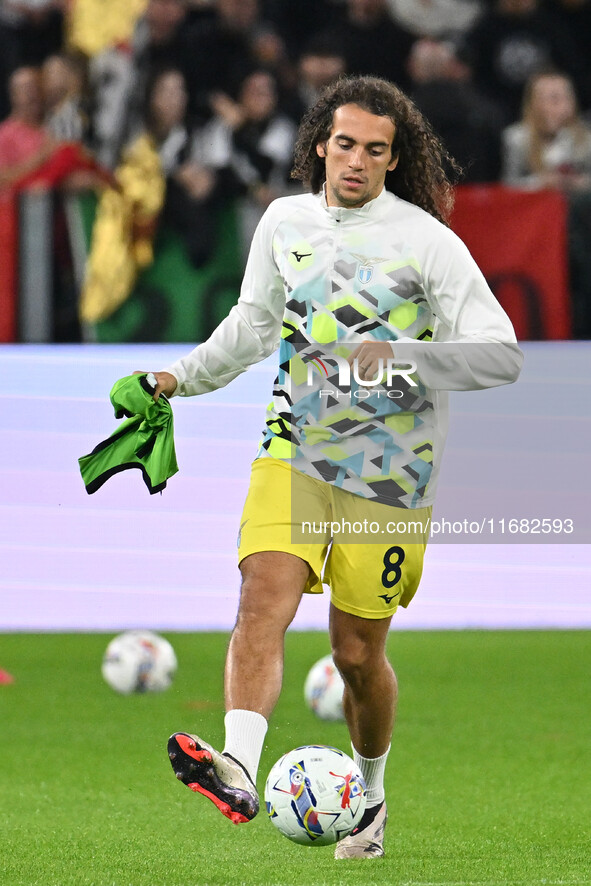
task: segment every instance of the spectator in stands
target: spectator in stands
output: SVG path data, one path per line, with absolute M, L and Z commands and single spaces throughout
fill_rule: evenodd
M 144 15 L 138 20 L 133 39 L 133 84 L 128 109 L 131 126 L 140 118 L 146 102 L 148 85 L 157 72 L 166 67 L 178 65 L 185 48 L 183 33 L 183 27 L 186 17 L 186 5 L 184 0 L 149 0 Z
M 447 39 L 456 40 L 473 25 L 485 7 L 483 0 L 427 0 L 427 2 L 417 2 L 417 0 L 387 0 L 390 14 L 394 21 L 416 37 L 421 38 L 426 36 L 438 39 Z
M 591 128 L 579 115 L 573 82 L 569 77 L 558 71 L 539 72 L 528 81 L 524 95 L 523 114 L 521 121 L 510 126 L 503 132 L 503 181 L 508 185 L 530 188 L 557 188 L 565 193 L 569 205 L 568 234 L 574 334 L 576 338 L 591 338 L 591 206 Z
M 575 44 L 568 33 L 540 5 L 538 0 L 495 0 L 494 4 L 465 35 L 461 43 L 460 57 L 470 65 L 476 86 L 492 99 L 503 103 L 510 121 L 516 121 L 520 114 L 522 97 L 526 82 L 531 75 L 551 65 L 559 68 L 570 74 L 575 82 L 584 86 L 586 65 L 579 55 Z
M 170 89 L 165 84 L 157 102 L 153 100 L 151 91 L 146 123 L 126 145 L 115 170 L 113 186 L 104 190 L 99 201 L 93 227 L 92 238 L 80 300 L 80 317 L 83 324 L 93 324 L 109 316 L 128 298 L 141 271 L 153 262 L 153 242 L 159 218 L 165 201 L 166 185 L 160 151 L 175 127 L 184 107 L 182 97 L 178 103 L 181 111 L 175 106 L 174 87 Z M 165 119 L 161 121 L 158 112 L 164 106 Z
M 324 88 L 346 73 L 346 63 L 341 44 L 329 33 L 325 33 L 313 37 L 305 46 L 297 60 L 297 70 L 296 85 L 285 101 L 284 106 L 297 125 L 305 111 L 315 104 Z
M 61 51 L 63 43 L 63 0 L 0 0 L 0 122 L 11 112 L 7 88 L 10 75 L 19 67 L 38 67 L 51 54 Z
M 62 50 L 64 39 L 64 10 L 67 0 L 0 0 L 0 21 L 2 28 L 7 30 L 9 41 L 15 54 L 15 60 L 18 65 L 35 67 L 40 65 L 50 55 Z
M 296 3 L 291 0 L 266 0 L 265 9 L 267 16 L 285 44 L 289 56 L 292 61 L 297 62 L 303 47 L 307 46 L 318 34 L 323 33 L 330 29 L 334 14 L 334 0 L 300 0 Z
M 173 174 L 185 159 L 189 141 L 189 135 L 186 119 L 188 95 L 183 74 L 178 68 L 167 68 L 157 73 L 149 84 L 147 97 L 144 128 L 152 137 L 157 147 L 163 172 L 167 176 Z
M 10 105 L 8 93 L 8 83 L 10 76 L 20 63 L 20 56 L 13 17 L 5 0 L 0 0 L 0 121 L 4 120 L 10 112 Z
M 0 191 L 9 187 L 34 170 L 47 160 L 55 149 L 56 142 L 43 123 L 44 114 L 43 95 L 39 70 L 33 67 L 20 67 L 11 75 L 9 82 L 10 115 L 0 126 Z
M 263 208 L 285 191 L 292 160 L 296 128 L 293 122 L 279 110 L 276 80 L 267 70 L 257 70 L 248 75 L 243 82 L 236 102 L 220 91 L 211 98 L 216 115 L 197 136 L 194 150 L 210 167 L 231 169 L 245 191 Z
M 105 173 L 97 167 L 92 157 L 77 144 L 66 144 L 56 139 L 44 124 L 45 111 L 41 75 L 38 68 L 20 67 L 10 77 L 9 89 L 12 111 L 10 117 L 0 125 L 0 190 L 14 201 L 19 191 L 26 188 L 47 191 L 62 187 L 72 191 L 105 184 Z M 73 284 L 72 260 L 69 249 L 66 225 L 61 203 L 53 200 L 53 240 L 44 245 L 52 251 L 53 281 L 53 336 L 55 341 L 78 340 L 79 332 L 76 316 L 76 294 Z
M 184 241 L 189 259 L 195 267 L 201 267 L 210 259 L 216 244 L 216 220 L 220 209 L 246 190 L 247 186 L 231 166 L 231 128 L 223 132 L 212 123 L 201 133 L 193 134 L 187 121 L 188 93 L 184 76 L 180 69 L 170 68 L 157 73 L 149 84 L 144 124 L 132 140 L 125 153 L 133 153 L 134 145 L 147 141 L 158 152 L 161 172 L 165 180 L 165 196 L 160 218 L 178 233 Z M 242 109 L 223 96 L 218 96 L 220 106 L 231 120 Z M 157 219 L 155 214 L 151 219 L 152 233 L 146 228 L 146 235 L 153 236 Z
M 591 110 L 591 0 L 545 0 L 544 5 L 551 19 L 556 21 L 560 30 L 566 30 L 576 45 L 580 57 L 585 62 L 584 83 L 579 85 L 578 95 L 582 105 L 587 110 Z
M 376 75 L 395 82 L 403 89 L 408 89 L 408 77 L 406 67 L 406 62 L 414 37 L 406 30 L 391 19 L 386 0 L 346 0 L 344 5 L 335 7 L 335 17 L 328 33 L 342 48 L 348 74 L 360 75 Z
M 97 155 L 104 164 L 112 168 L 116 165 L 122 147 L 142 125 L 148 85 L 156 73 L 166 67 L 182 65 L 187 56 L 183 25 L 186 18 L 186 6 L 184 0 L 149 0 L 144 13 L 136 23 L 131 47 L 120 46 L 108 49 L 91 59 L 89 67 L 90 85 L 93 97 L 93 114 L 94 144 Z
M 408 68 L 412 83 L 410 95 L 442 139 L 451 155 L 457 160 L 464 170 L 463 182 L 488 182 L 497 180 L 500 173 L 500 148 L 501 132 L 505 123 L 501 110 L 496 104 L 478 92 L 471 80 L 470 69 L 456 57 L 451 44 L 430 38 L 416 40 L 411 50 L 408 62 Z
M 555 187 L 567 192 L 591 189 L 591 127 L 584 123 L 579 114 L 572 80 L 561 72 L 547 71 L 536 74 L 528 81 L 524 96 L 522 119 L 506 128 L 503 133 L 503 181 L 509 185 L 531 188 Z
M 217 93 L 221 92 L 235 99 L 246 76 L 256 67 L 262 66 L 274 70 L 279 77 L 282 60 L 287 63 L 282 41 L 270 22 L 262 19 L 258 0 L 214 0 L 214 16 L 203 20 L 190 29 L 187 35 L 188 56 L 185 68 L 190 98 L 190 110 L 200 123 L 206 122 L 212 115 L 212 97 Z
M 215 170 L 191 158 L 191 139 L 187 121 L 188 94 L 183 73 L 177 69 L 167 69 L 155 76 L 148 90 L 146 121 L 146 130 L 154 141 L 159 154 L 162 172 L 166 180 L 166 192 L 162 217 L 183 239 L 191 262 L 198 268 L 210 258 L 215 246 L 216 230 L 215 221 L 217 210 L 233 193 L 224 180 L 219 178 Z
M 57 140 L 85 142 L 88 136 L 89 124 L 86 91 L 86 59 L 80 55 L 62 53 L 48 57 L 41 68 L 41 74 L 45 111 L 45 125 Z
M 220 92 L 211 99 L 216 112 L 214 118 L 194 137 L 193 156 L 200 164 L 217 171 L 218 178 L 226 182 L 227 191 L 232 190 L 235 196 L 247 198 L 241 203 L 240 217 L 244 246 L 249 245 L 256 226 L 264 210 L 270 202 L 288 191 L 289 171 L 292 164 L 296 124 L 279 109 L 276 80 L 267 70 L 255 70 L 244 79 L 237 101 Z

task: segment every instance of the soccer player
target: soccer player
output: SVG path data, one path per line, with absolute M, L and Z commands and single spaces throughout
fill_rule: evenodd
M 219 388 L 279 348 L 279 371 L 240 526 L 239 562 L 242 578 L 240 603 L 225 667 L 226 741 L 221 753 L 195 734 L 175 733 L 167 746 L 177 778 L 208 798 L 233 822 L 247 822 L 258 813 L 256 777 L 267 725 L 281 689 L 285 632 L 295 615 L 303 592 L 322 592 L 322 579 L 331 587 L 329 627 L 333 658 L 345 682 L 344 707 L 354 757 L 367 783 L 367 811 L 353 834 L 336 844 L 336 858 L 382 856 L 386 812 L 384 777 L 396 709 L 398 683 L 384 652 L 390 621 L 399 603 L 406 607 L 418 587 L 447 421 L 446 391 L 484 388 L 516 381 L 523 360 L 511 325 L 463 243 L 447 227 L 453 191 L 447 172 L 454 164 L 424 118 L 404 93 L 386 80 L 364 77 L 342 79 L 327 89 L 302 120 L 296 145 L 294 176 L 307 184 L 312 192 L 278 199 L 269 206 L 254 235 L 239 301 L 207 341 L 157 376 L 156 394 L 191 396 Z M 397 529 L 357 537 L 347 527 L 363 524 Z M 321 535 L 305 535 L 303 523 L 321 527 Z M 408 518 L 414 518 L 420 528 L 405 533 Z M 386 366 L 398 373 L 382 384 Z

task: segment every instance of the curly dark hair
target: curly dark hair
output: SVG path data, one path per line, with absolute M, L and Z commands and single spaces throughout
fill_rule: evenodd
M 359 77 L 342 77 L 325 89 L 316 104 L 306 112 L 301 122 L 295 147 L 292 177 L 305 183 L 315 194 L 321 190 L 326 177 L 325 160 L 317 155 L 316 146 L 330 137 L 335 109 L 347 104 L 354 104 L 373 114 L 390 118 L 395 126 L 395 135 L 392 147 L 392 157 L 398 156 L 398 164 L 394 170 L 386 174 L 386 187 L 396 195 L 423 209 L 443 223 L 447 225 L 453 206 L 453 186 L 461 174 L 461 168 L 450 155 L 425 118 L 408 96 L 394 84 L 377 77 L 363 76 Z

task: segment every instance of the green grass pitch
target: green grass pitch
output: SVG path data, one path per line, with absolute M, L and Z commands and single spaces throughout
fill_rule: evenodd
M 385 859 L 335 862 L 331 848 L 301 848 L 278 835 L 263 811 L 254 822 L 236 827 L 222 817 L 206 799 L 195 795 L 175 780 L 164 748 L 171 731 L 196 731 L 218 746 L 222 740 L 222 667 L 227 641 L 226 634 L 168 634 L 180 662 L 174 687 L 160 695 L 119 697 L 102 682 L 99 664 L 108 639 L 105 635 L 0 635 L 0 666 L 15 676 L 14 684 L 0 686 L 0 884 L 8 886 L 345 886 L 469 886 L 539 886 L 591 884 L 591 644 L 588 632 L 392 632 L 388 649 L 398 674 L 401 694 L 398 720 L 387 772 L 389 816 Z M 345 725 L 319 722 L 304 706 L 301 687 L 309 667 L 329 649 L 323 632 L 288 634 L 284 691 L 270 726 L 259 775 L 260 790 L 271 764 L 284 752 L 303 743 L 329 743 L 350 751 Z

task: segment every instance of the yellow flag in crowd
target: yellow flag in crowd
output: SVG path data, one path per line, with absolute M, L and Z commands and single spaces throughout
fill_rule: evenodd
M 164 203 L 165 183 L 159 156 L 153 141 L 148 135 L 137 138 L 125 152 L 121 163 L 115 172 L 118 188 L 107 188 L 101 195 L 93 228 L 91 245 L 80 303 L 80 318 L 83 323 L 94 324 L 110 316 L 130 295 L 140 270 L 153 262 L 152 242 L 158 217 Z
M 71 48 L 79 50 L 91 57 L 106 48 L 130 40 L 136 22 L 147 6 L 147 0 L 87 0 L 70 0 L 68 16 L 68 43 Z

